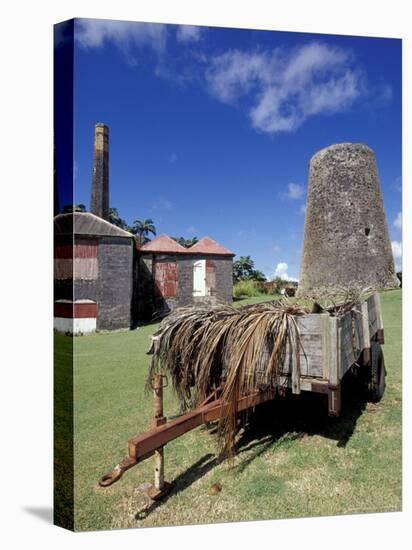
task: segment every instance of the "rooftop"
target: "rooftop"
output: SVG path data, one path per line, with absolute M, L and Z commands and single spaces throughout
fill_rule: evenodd
M 102 236 L 125 237 L 133 238 L 134 236 L 130 233 L 95 215 L 89 212 L 72 212 L 74 213 L 59 214 L 54 217 L 54 230 L 56 235 L 85 235 Z
M 205 236 L 199 241 L 194 245 L 190 247 L 187 251 L 191 253 L 213 254 L 218 255 L 228 255 L 235 256 L 235 254 L 231 251 L 222 245 L 218 243 L 209 237 Z
M 139 251 L 144 252 L 150 252 L 185 253 L 188 251 L 184 247 L 175 241 L 167 235 L 164 234 L 157 237 L 153 240 L 148 242 L 140 247 Z
M 140 252 L 164 253 L 185 254 L 203 254 L 233 256 L 235 256 L 235 254 L 212 239 L 206 236 L 204 237 L 194 245 L 188 248 L 182 246 L 167 235 L 161 235 L 139 248 Z

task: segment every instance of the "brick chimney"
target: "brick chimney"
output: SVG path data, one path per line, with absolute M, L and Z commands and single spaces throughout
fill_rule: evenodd
M 91 204 L 90 209 L 92 213 L 106 220 L 109 220 L 109 128 L 104 124 L 98 122 L 95 126 L 93 170 L 92 183 Z

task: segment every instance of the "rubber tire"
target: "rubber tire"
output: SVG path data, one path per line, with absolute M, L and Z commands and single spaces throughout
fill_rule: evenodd
M 368 375 L 367 387 L 368 399 L 372 402 L 379 402 L 382 398 L 384 394 L 386 385 L 386 372 L 384 360 L 383 351 L 380 344 L 376 342 L 371 342 L 371 360 Z

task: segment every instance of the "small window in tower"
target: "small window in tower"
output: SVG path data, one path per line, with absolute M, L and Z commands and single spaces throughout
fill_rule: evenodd
M 370 229 L 371 228 L 367 227 L 365 229 L 365 235 L 368 237 L 370 234 Z

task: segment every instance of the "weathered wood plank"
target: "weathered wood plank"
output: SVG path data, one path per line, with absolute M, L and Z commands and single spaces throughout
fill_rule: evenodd
M 375 306 L 374 294 L 372 294 L 372 295 L 368 297 L 366 301 L 368 308 L 369 309 L 370 309 Z
M 366 300 L 368 309 L 369 323 L 369 334 L 371 339 L 378 330 L 383 328 L 383 324 L 381 307 L 379 293 L 375 293 Z
M 377 333 L 378 327 L 378 323 L 376 318 L 372 323 L 369 324 L 369 332 L 372 336 Z
M 320 334 L 320 318 L 319 314 L 306 314 L 308 315 L 299 316 L 297 319 L 299 329 L 302 334 Z
M 359 357 L 360 352 L 362 348 L 361 346 L 362 338 L 362 325 L 361 314 L 357 308 L 353 313 L 353 340 L 357 358 Z
M 322 376 L 325 380 L 329 378 L 329 373 L 330 355 L 331 351 L 330 347 L 331 343 L 330 322 L 330 317 L 328 313 L 320 315 L 321 335 L 322 364 Z
M 323 376 L 322 353 L 322 340 L 320 315 L 316 314 L 310 314 L 298 318 L 298 324 L 303 350 L 300 355 L 300 360 L 301 374 L 308 376 L 321 377 Z
M 316 377 L 301 377 L 300 382 L 301 391 L 302 390 L 307 391 L 311 391 L 312 389 L 312 384 L 324 384 L 327 388 L 327 382 L 322 380 L 318 380 L 320 379 Z M 286 386 L 291 387 L 291 382 L 290 377 L 286 376 L 281 376 L 279 380 L 279 381 L 282 386 Z
M 362 325 L 361 346 L 362 350 L 370 347 L 370 331 L 369 326 L 368 305 L 368 301 L 364 301 L 361 305 L 361 321 Z
M 320 347 L 308 349 L 302 342 L 305 352 L 300 352 L 300 371 L 302 376 L 309 376 L 322 377 L 323 372 L 322 365 L 322 357 Z M 285 374 L 290 372 L 290 364 L 291 366 L 289 345 L 287 345 L 285 352 L 285 360 L 280 369 L 281 373 Z
M 368 308 L 368 317 L 371 319 L 375 319 L 376 317 L 376 313 L 375 308 Z
M 319 315 L 311 314 L 297 318 L 302 349 L 300 353 L 300 371 L 302 376 L 307 376 L 322 377 L 323 373 L 322 360 L 322 341 Z M 289 345 L 287 344 L 285 352 L 285 360 L 279 372 L 286 374 L 290 372 L 291 359 L 290 356 Z
M 355 361 L 353 336 L 352 315 L 350 311 L 338 320 L 338 327 L 340 339 L 339 346 L 340 363 L 339 380 L 341 380 L 347 371 Z
M 374 293 L 373 297 L 374 297 L 375 306 L 377 317 L 377 323 L 378 329 L 383 329 L 383 318 L 382 313 L 381 302 L 379 293 Z
M 370 347 L 370 339 L 377 330 L 383 327 L 381 308 L 379 294 L 375 293 L 365 301 L 358 305 L 350 312 L 339 318 L 331 317 L 327 314 L 312 314 L 299 317 L 298 322 L 301 337 L 301 341 L 304 351 L 300 355 L 300 365 L 301 375 L 328 380 L 330 384 L 338 384 L 346 372 L 358 360 L 362 350 Z M 288 373 L 288 367 L 284 367 L 283 373 Z
M 329 371 L 329 380 L 331 384 L 337 384 L 339 379 L 339 354 L 338 354 L 340 337 L 338 329 L 338 319 L 335 317 L 330 317 L 330 348 Z

